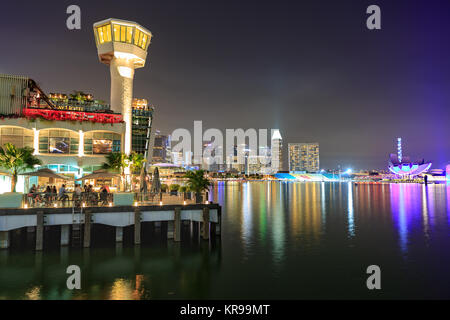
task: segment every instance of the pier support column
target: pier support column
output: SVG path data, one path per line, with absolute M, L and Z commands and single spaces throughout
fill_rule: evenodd
M 202 218 L 203 216 L 202 233 L 202 238 L 206 240 L 210 239 L 209 238 L 210 230 L 210 216 L 209 207 L 204 207 L 203 209 L 203 213 Z
M 61 241 L 60 245 L 62 246 L 66 246 L 69 245 L 70 233 L 70 225 L 61 225 Z
M 173 239 L 174 237 L 174 221 L 168 221 L 167 228 L 167 239 Z
M 123 242 L 123 227 L 116 227 L 116 242 L 121 243 L 119 242 Z
M 134 244 L 136 245 L 141 243 L 141 212 L 139 208 L 136 208 L 134 214 Z
M 10 244 L 10 238 L 9 231 L 0 231 L 0 249 L 5 249 L 9 248 Z
M 175 208 L 174 219 L 174 241 L 181 241 L 181 207 L 177 207 Z
M 216 236 L 220 236 L 221 234 L 221 207 L 219 207 L 217 213 L 218 211 L 217 215 L 218 221 L 215 225 L 215 234 Z
M 190 237 L 193 238 L 194 232 L 194 223 L 191 219 L 189 222 L 190 233 Z
M 90 211 L 86 210 L 85 212 L 84 231 L 84 237 L 83 246 L 84 248 L 88 248 L 90 247 L 91 233 L 91 220 L 92 214 Z
M 36 236 L 36 251 L 40 251 L 43 250 L 43 246 L 44 224 L 44 212 L 42 211 L 38 211 L 37 213 L 37 217 Z

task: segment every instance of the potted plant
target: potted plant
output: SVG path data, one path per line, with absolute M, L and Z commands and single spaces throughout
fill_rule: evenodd
M 187 185 L 191 191 L 195 193 L 196 204 L 197 203 L 202 203 L 203 199 L 202 194 L 202 192 L 209 190 L 211 183 L 207 177 L 205 175 L 205 171 L 203 170 L 194 170 L 192 171 L 188 171 L 184 177 L 188 179 L 187 184 Z

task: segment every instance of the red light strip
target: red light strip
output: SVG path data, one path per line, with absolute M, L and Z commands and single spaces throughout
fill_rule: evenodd
M 45 109 L 35 109 L 25 108 L 23 111 L 24 116 L 27 118 L 31 118 L 35 119 L 39 117 L 47 120 L 62 121 L 87 121 L 101 123 L 119 123 L 123 122 L 122 115 L 118 114 L 98 113 L 91 113 L 72 111 L 53 110 Z

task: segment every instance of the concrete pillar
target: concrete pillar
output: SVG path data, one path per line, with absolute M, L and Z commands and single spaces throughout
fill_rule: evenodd
M 174 219 L 174 241 L 181 241 L 181 207 L 177 207 L 175 208 Z
M 85 212 L 84 231 L 84 237 L 83 246 L 84 248 L 88 248 L 90 247 L 91 233 L 91 220 L 92 214 L 90 211 L 86 210 Z
M 215 225 L 215 234 L 216 236 L 220 236 L 221 234 L 221 207 L 219 207 L 218 210 L 218 215 L 217 213 L 218 221 Z
M 134 229 L 134 243 L 136 244 L 140 244 L 141 242 L 141 212 L 139 208 L 136 208 L 134 214 L 134 224 L 135 222 Z
M 37 213 L 37 217 L 36 236 L 36 251 L 40 251 L 43 250 L 43 246 L 44 224 L 44 212 L 42 211 L 38 211 Z
M 168 221 L 167 228 L 167 239 L 173 239 L 174 237 L 174 221 Z
M 189 222 L 190 232 L 190 237 L 192 238 L 194 234 L 194 223 L 191 219 Z
M 116 242 L 123 242 L 123 227 L 116 227 Z
M 9 248 L 10 244 L 10 240 L 9 231 L 0 231 L 0 249 L 5 249 Z
M 203 216 L 202 231 L 202 238 L 206 240 L 210 239 L 209 238 L 210 230 L 210 216 L 209 207 L 203 207 L 203 211 L 202 218 Z
M 69 245 L 70 237 L 70 225 L 61 225 L 61 246 L 65 246 Z

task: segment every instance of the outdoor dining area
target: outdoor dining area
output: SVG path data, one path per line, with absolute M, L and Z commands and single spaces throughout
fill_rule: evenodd
M 177 191 L 161 183 L 158 168 L 153 169 L 153 173 L 149 174 L 143 169 L 140 176 L 125 178 L 119 174 L 100 169 L 77 179 L 66 176 L 47 168 L 42 168 L 32 172 L 23 173 L 23 177 L 38 177 L 38 185 L 27 182 L 27 188 L 21 200 L 23 208 L 30 208 L 93 207 L 127 205 L 152 205 L 175 204 L 189 204 L 196 203 L 196 199 L 192 192 L 188 192 L 186 187 Z M 207 195 L 201 198 L 207 200 Z
M 107 206 L 113 204 L 113 198 L 110 186 L 108 184 L 96 185 L 95 186 L 89 183 L 85 183 L 86 181 L 103 182 L 107 179 L 112 180 L 117 179 L 119 175 L 102 170 L 86 175 L 81 178 L 70 181 L 70 178 L 56 173 L 52 170 L 44 168 L 34 172 L 24 173 L 23 176 L 46 178 L 46 185 L 37 185 L 33 184 L 24 195 L 24 207 L 64 207 L 73 206 L 77 207 L 86 206 Z

